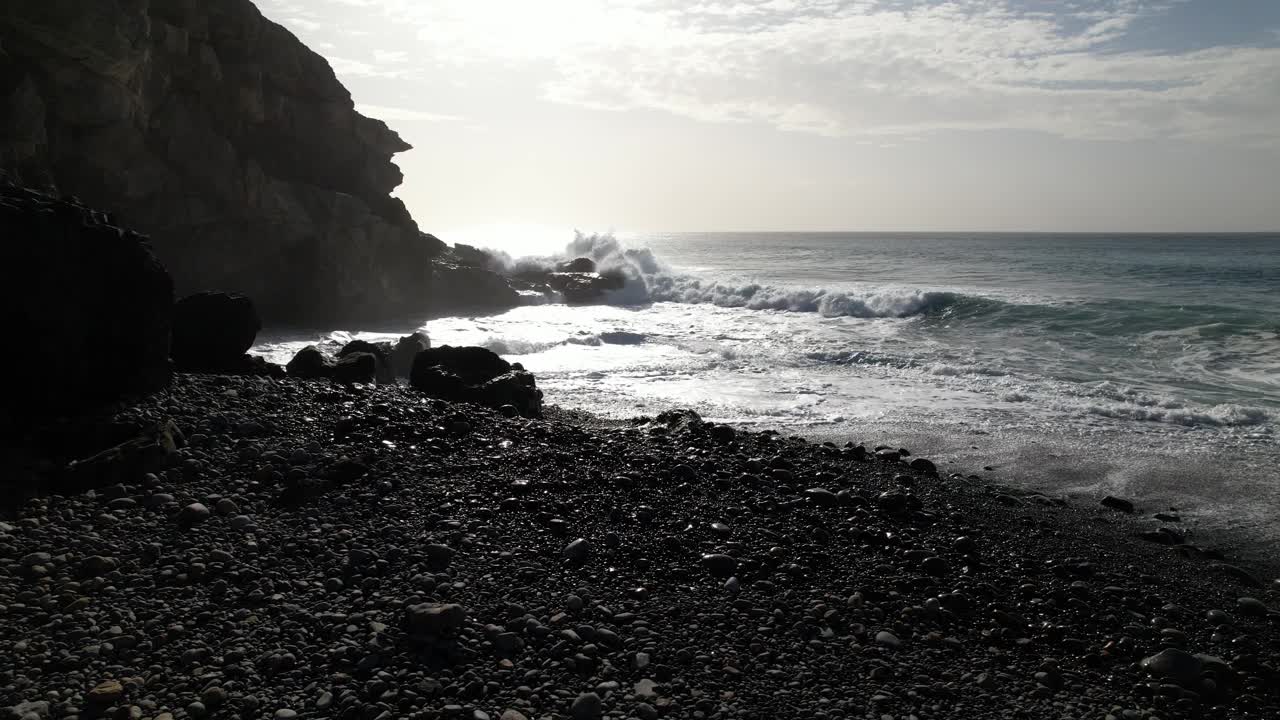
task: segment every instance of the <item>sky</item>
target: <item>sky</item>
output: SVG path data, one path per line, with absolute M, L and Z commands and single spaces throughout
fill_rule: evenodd
M 312 0 L 257 0 L 261 10 L 328 59 L 363 114 L 383 119 L 416 148 L 396 157 L 407 178 L 398 192 L 422 228 L 450 241 L 484 242 L 486 234 L 547 234 L 577 228 L 587 231 L 881 230 L 920 231 L 1280 231 L 1280 0 Z

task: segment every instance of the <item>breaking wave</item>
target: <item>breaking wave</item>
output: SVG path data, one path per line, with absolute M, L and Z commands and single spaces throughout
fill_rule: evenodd
M 513 258 L 504 252 L 490 250 L 495 270 L 516 274 L 553 270 L 558 262 L 584 256 L 595 262 L 598 271 L 622 276 L 626 280 L 623 288 L 605 293 L 604 302 L 615 305 L 643 305 L 658 302 L 713 305 L 721 307 L 794 312 L 817 313 L 826 317 L 903 318 L 942 313 L 962 305 L 1003 304 L 986 298 L 976 298 L 952 292 L 911 289 L 881 288 L 858 291 L 818 288 L 800 289 L 752 283 L 740 284 L 708 279 L 674 271 L 646 248 L 628 248 L 611 235 L 578 233 L 561 256 Z
M 1090 414 L 1115 419 L 1159 422 L 1185 426 L 1240 427 L 1263 425 L 1271 419 L 1270 413 L 1260 408 L 1250 407 L 1228 403 L 1206 408 L 1197 409 L 1178 407 L 1125 406 L 1098 404 L 1086 405 L 1084 411 Z

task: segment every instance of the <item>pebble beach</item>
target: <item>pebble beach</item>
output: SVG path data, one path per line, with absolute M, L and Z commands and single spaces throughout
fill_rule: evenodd
M 473 720 L 640 718 L 863 718 L 881 720 L 940 718 L 1266 718 L 1280 716 L 1280 626 L 1274 568 L 1189 544 L 1164 522 L 1120 498 L 1086 505 L 943 472 L 902 448 L 876 448 L 873 437 L 823 444 L 705 422 L 689 412 L 614 422 L 550 408 L 542 419 L 430 398 L 410 388 L 264 377 L 179 374 L 171 388 L 100 420 L 122 426 L 162 428 L 140 471 L 87 492 L 60 491 L 18 501 L 0 524 L 0 718 L 462 718 Z

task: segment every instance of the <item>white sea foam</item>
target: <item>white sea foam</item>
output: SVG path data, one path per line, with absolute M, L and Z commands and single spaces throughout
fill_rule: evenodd
M 1146 406 L 1103 404 L 1091 404 L 1083 406 L 1084 411 L 1091 414 L 1116 419 L 1158 422 L 1185 426 L 1236 427 L 1261 425 L 1270 421 L 1272 416 L 1264 409 L 1229 403 L 1199 409 L 1169 408 Z
M 956 302 L 960 296 L 952 292 L 902 288 L 874 288 L 863 290 L 779 287 L 756 283 L 736 283 L 709 279 L 673 270 L 646 248 L 628 248 L 611 235 L 578 233 L 563 254 L 557 256 L 513 258 L 506 253 L 492 250 L 494 269 L 516 274 L 550 270 L 566 258 L 587 257 L 594 261 L 599 272 L 621 275 L 625 280 L 624 286 L 605 295 L 606 303 L 618 305 L 641 305 L 657 302 L 715 305 L 721 307 L 794 312 L 816 313 L 826 317 L 883 318 L 906 318 L 945 308 Z M 543 301 L 530 299 L 529 305 Z

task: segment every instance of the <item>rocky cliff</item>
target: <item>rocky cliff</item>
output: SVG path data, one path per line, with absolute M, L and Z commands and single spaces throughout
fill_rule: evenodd
M 249 0 L 24 0 L 0 3 L 0 166 L 26 185 L 50 188 L 116 212 L 121 222 L 150 235 L 156 251 L 173 276 L 180 295 L 209 288 L 241 292 L 255 299 L 267 324 L 335 322 L 424 312 L 430 295 L 431 259 L 439 244 L 425 240 L 402 203 L 389 195 L 403 177 L 390 158 L 410 147 L 381 121 L 362 116 L 326 61 L 282 27 L 264 18 Z

